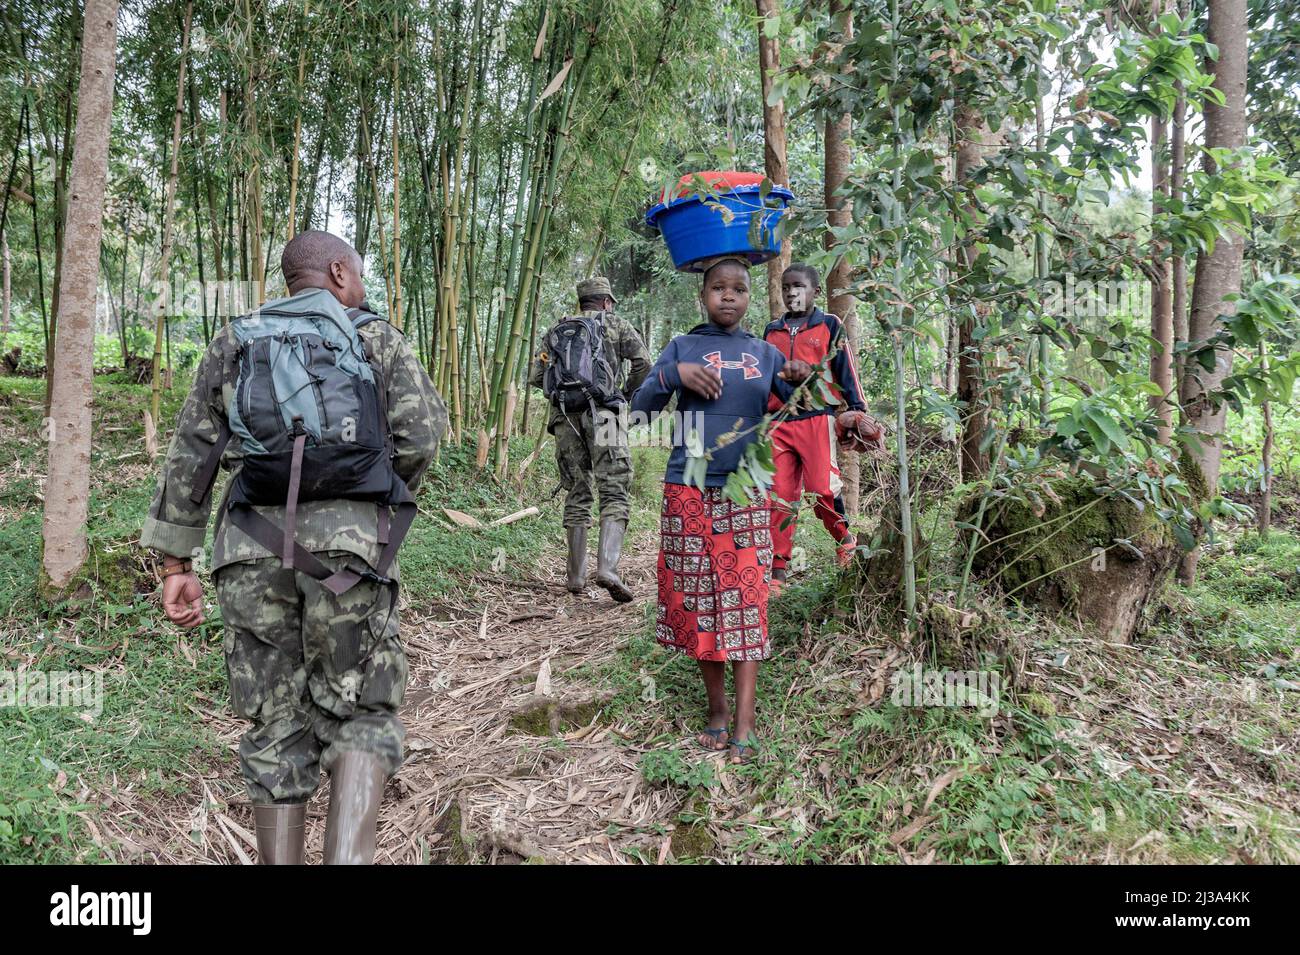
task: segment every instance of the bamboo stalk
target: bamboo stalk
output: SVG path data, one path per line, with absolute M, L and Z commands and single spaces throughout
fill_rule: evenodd
M 514 367 L 519 357 L 525 304 L 537 272 L 539 250 L 544 240 L 543 234 L 556 196 L 556 180 L 567 142 L 571 137 L 573 117 L 573 105 L 580 95 L 590 60 L 590 53 L 595 41 L 594 37 L 589 43 L 575 71 L 559 116 L 553 123 L 555 134 L 546 172 L 546 180 L 541 193 L 542 214 L 538 217 L 529 246 L 520 283 L 520 291 L 516 299 L 510 344 L 506 359 L 507 374 Z M 504 450 L 511 422 L 503 415 L 497 418 L 496 461 L 500 477 L 504 475 L 505 457 Z
M 401 270 L 401 229 L 400 202 L 401 186 L 399 136 L 400 94 L 399 59 L 401 48 L 397 10 L 393 16 L 395 51 L 393 57 L 393 112 L 392 135 L 393 185 L 393 293 L 390 320 L 397 329 L 403 329 Z
M 302 118 L 302 106 L 301 101 L 294 117 L 294 131 L 291 158 L 288 211 L 286 219 L 286 243 L 294 238 L 299 180 Z M 299 52 L 297 75 L 297 93 L 300 98 L 305 81 L 306 44 L 304 43 Z
M 377 173 L 371 146 L 371 139 L 364 99 L 360 109 L 360 124 L 365 167 L 372 187 L 374 221 L 381 260 L 381 268 L 385 279 L 387 315 L 393 315 L 393 285 L 388 263 L 388 250 L 386 245 L 383 225 L 382 206 L 378 185 Z
M 536 146 L 533 142 L 536 113 L 535 109 L 541 63 L 550 21 L 550 6 L 545 4 L 532 54 L 532 66 L 526 100 L 525 129 L 521 147 L 521 160 L 506 270 L 505 290 L 514 288 L 523 238 L 524 222 L 521 218 L 528 195 L 528 186 L 532 176 L 532 159 Z M 499 319 L 493 357 L 493 377 L 487 421 L 494 423 L 500 419 L 506 368 L 511 336 L 505 320 L 505 313 L 510 310 L 508 297 Z M 499 435 L 495 453 L 499 457 L 500 445 Z
M 453 429 L 456 440 L 460 439 L 464 425 L 463 403 L 465 399 L 463 393 L 464 379 L 462 375 L 460 357 L 460 336 L 458 324 L 458 309 L 466 229 L 462 219 L 462 199 L 468 186 L 462 179 L 461 171 L 465 157 L 465 148 L 470 129 L 469 113 L 475 87 L 475 74 L 471 69 L 467 74 L 467 87 L 462 98 L 462 108 L 459 126 L 461 134 L 458 138 L 455 161 L 456 181 L 452 194 L 452 235 L 448 242 L 450 259 L 451 286 L 448 305 L 449 339 L 452 350 L 452 380 L 449 387 L 454 396 Z
M 241 245 L 245 279 L 252 282 L 252 294 L 257 306 L 263 301 L 265 284 L 263 245 L 263 200 L 261 184 L 261 153 L 256 98 L 257 56 L 253 38 L 257 29 L 249 0 L 244 0 L 244 17 L 247 42 L 242 64 L 244 68 L 244 120 L 246 136 L 244 146 L 248 160 L 248 168 L 243 180 L 241 227 L 243 238 Z
M 194 214 L 194 235 L 197 247 L 201 312 L 202 316 L 202 324 L 205 344 L 210 343 L 212 335 L 207 306 L 206 281 L 202 234 L 203 230 L 201 221 L 202 207 L 199 201 L 197 174 L 191 177 L 193 214 Z
M 182 119 L 186 86 L 185 82 L 193 4 L 192 0 L 186 6 L 182 30 L 181 49 L 176 92 L 171 143 L 171 160 L 163 216 L 163 232 L 162 249 L 157 272 L 159 281 L 169 285 L 168 271 L 173 242 L 174 205 L 178 174 Z M 155 304 L 155 335 L 151 382 L 151 414 L 153 422 L 158 423 L 161 391 L 161 360 L 167 313 L 170 296 L 165 290 Z
M 211 168 L 200 160 L 203 152 L 200 136 L 200 115 L 197 92 L 194 82 L 194 71 L 190 69 L 187 79 L 190 113 L 190 128 L 191 142 L 195 157 L 195 178 L 202 169 L 208 213 L 208 226 L 212 245 L 214 265 L 216 272 L 216 292 L 213 298 L 212 329 L 217 327 L 217 318 L 225 313 L 226 309 L 223 305 L 224 286 L 226 277 L 222 238 L 221 218 L 218 214 Z M 221 125 L 224 130 L 225 115 L 224 98 L 221 113 Z M 203 295 L 205 311 L 208 296 L 204 288 Z M 198 213 L 198 197 L 195 201 L 196 217 Z
M 477 52 L 473 71 L 474 77 L 473 116 L 470 133 L 470 153 L 466 191 L 468 197 L 467 244 L 465 252 L 465 270 L 468 288 L 466 318 L 470 331 L 465 354 L 462 378 L 464 392 L 462 402 L 468 406 L 468 392 L 474 356 L 478 357 L 479 405 L 483 409 L 487 403 L 484 361 L 479 327 L 477 293 L 477 245 L 479 238 L 478 212 L 479 194 L 479 135 L 488 48 L 481 41 L 483 0 L 475 0 L 474 48 Z
M 604 211 L 598 223 L 598 230 L 589 262 L 587 274 L 588 279 L 596 273 L 608 231 L 613 209 L 623 183 L 630 172 L 632 155 L 645 119 L 649 112 L 645 107 L 645 100 L 652 90 L 661 65 L 665 62 L 664 54 L 672 27 L 676 21 L 675 14 L 680 0 L 671 0 L 663 12 L 663 30 L 651 69 L 639 98 L 640 107 L 635 110 L 635 123 L 633 131 L 628 137 L 623 159 Z

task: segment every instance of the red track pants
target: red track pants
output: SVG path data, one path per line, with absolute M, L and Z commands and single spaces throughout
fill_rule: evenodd
M 814 510 L 837 544 L 850 534 L 841 497 L 842 484 L 837 460 L 833 415 L 817 415 L 811 417 L 778 423 L 773 430 L 773 454 L 775 469 L 771 534 L 773 541 L 773 568 L 784 568 L 789 561 L 799 500 L 805 491 L 818 497 Z

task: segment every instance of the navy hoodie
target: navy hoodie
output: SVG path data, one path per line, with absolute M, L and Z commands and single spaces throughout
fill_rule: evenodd
M 725 485 L 728 475 L 736 469 L 745 448 L 759 437 L 754 430 L 721 448 L 715 448 L 718 437 L 730 431 L 741 432 L 759 423 L 767 411 L 769 397 L 775 395 L 781 404 L 788 400 L 795 387 L 777 377 L 786 361 L 780 350 L 740 327 L 727 331 L 708 321 L 671 340 L 632 399 L 632 410 L 651 417 L 663 410 L 674 394 L 678 395 L 677 411 L 685 425 L 699 429 L 704 451 L 711 453 L 705 485 L 712 487 Z M 682 361 L 716 367 L 723 378 L 721 397 L 711 401 L 682 386 L 677 364 Z M 664 479 L 666 483 L 683 483 L 686 458 L 685 435 L 677 433 Z

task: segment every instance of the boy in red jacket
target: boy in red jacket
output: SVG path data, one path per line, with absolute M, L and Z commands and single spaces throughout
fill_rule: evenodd
M 837 544 L 837 563 L 847 567 L 857 542 L 847 523 L 841 492 L 842 485 L 836 455 L 835 406 L 797 412 L 773 428 L 773 448 L 776 471 L 772 491 L 774 501 L 772 527 L 773 548 L 772 595 L 777 593 L 785 580 L 800 497 L 804 491 L 817 495 L 815 512 Z M 835 394 L 852 412 L 865 412 L 864 398 L 846 330 L 839 317 L 821 311 L 814 303 L 820 290 L 820 277 L 816 269 L 797 262 L 785 270 L 781 283 L 787 311 L 781 318 L 768 324 L 763 339 L 778 348 L 788 360 L 803 360 L 816 367 L 832 355 L 827 365 Z M 768 406 L 774 411 L 780 404 L 774 396 Z

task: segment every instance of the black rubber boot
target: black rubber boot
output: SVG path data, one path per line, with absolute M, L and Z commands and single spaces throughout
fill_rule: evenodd
M 585 590 L 587 570 L 587 541 L 588 527 L 584 525 L 566 528 L 568 547 L 567 572 L 567 588 L 570 593 L 579 594 Z
M 324 864 L 370 865 L 375 853 L 377 817 L 386 777 L 383 766 L 374 755 L 359 751 L 347 751 L 336 760 L 331 772 L 331 792 L 325 839 Z
M 611 518 L 601 519 L 598 549 L 598 567 L 596 577 L 597 585 L 608 591 L 615 601 L 622 603 L 630 602 L 634 599 L 634 595 L 621 580 L 618 574 L 618 567 L 626 526 L 624 522 Z
M 299 865 L 303 864 L 306 802 L 283 804 L 254 804 L 254 813 L 259 863 L 265 865 Z

